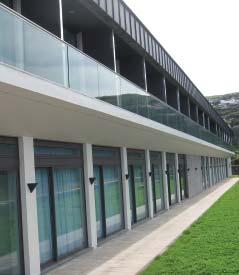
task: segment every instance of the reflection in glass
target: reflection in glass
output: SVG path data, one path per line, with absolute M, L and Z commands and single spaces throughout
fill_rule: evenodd
M 81 168 L 71 168 L 66 169 L 58 168 L 53 168 L 53 177 L 55 193 L 56 224 L 57 236 L 57 241 L 58 255 L 61 256 L 80 249 L 86 247 L 86 234 L 85 211 L 84 195 L 83 180 L 83 172 Z
M 143 167 L 140 165 L 135 165 L 134 168 L 134 181 L 135 193 L 136 211 L 137 221 L 141 220 L 147 217 L 147 201 L 146 184 L 144 172 Z
M 50 204 L 49 181 L 49 174 L 48 169 L 44 168 L 40 168 L 42 169 L 36 169 L 36 182 L 38 183 L 36 191 L 37 197 L 37 203 L 38 221 L 38 225 L 40 248 L 40 258 L 41 264 L 44 264 L 48 262 L 53 259 L 52 236 L 51 220 L 50 209 Z
M 120 157 L 119 150 L 115 148 L 94 147 L 93 151 L 94 167 L 94 176 L 96 179 L 94 184 L 95 186 L 95 202 L 96 212 L 97 230 L 97 234 L 98 238 L 104 238 L 122 229 L 124 225 L 123 211 L 122 190 L 121 172 L 120 161 Z
M 104 217 L 103 215 L 103 211 L 101 195 L 101 188 L 100 181 L 101 183 L 100 174 L 100 167 L 98 166 L 94 166 L 94 177 L 96 178 L 94 183 L 95 201 L 96 216 L 97 232 L 97 238 L 103 238 L 104 234 L 103 221 Z
M 22 275 L 20 253 L 21 250 L 19 246 L 20 233 L 19 218 L 19 211 L 17 183 L 17 172 L 0 171 L 0 274 L 7 275 Z
M 168 182 L 169 194 L 170 198 L 169 196 L 170 205 L 172 205 L 176 203 L 177 202 L 176 178 L 175 158 L 175 154 L 168 153 L 166 154 L 167 158 L 167 169 L 168 175 L 167 173 L 168 178 Z

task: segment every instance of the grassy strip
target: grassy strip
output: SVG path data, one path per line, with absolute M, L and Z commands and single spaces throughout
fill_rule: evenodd
M 191 274 L 239 274 L 239 183 L 226 193 L 194 224 L 187 230 L 184 233 L 163 255 L 158 257 L 141 275 L 172 274 L 178 274 L 182 275 Z

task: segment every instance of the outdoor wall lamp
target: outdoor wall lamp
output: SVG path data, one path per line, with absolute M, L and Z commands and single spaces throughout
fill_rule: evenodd
M 38 184 L 39 183 L 29 183 L 27 184 L 30 192 L 31 193 L 34 191 Z
M 150 170 L 149 174 L 150 178 L 152 176 L 152 172 Z
M 126 174 L 125 176 L 127 181 L 129 178 L 129 174 Z
M 97 179 L 94 177 L 90 177 L 89 180 L 91 184 L 92 186 L 95 181 Z

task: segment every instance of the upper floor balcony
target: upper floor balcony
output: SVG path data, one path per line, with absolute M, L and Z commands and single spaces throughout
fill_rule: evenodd
M 86 55 L 82 52 L 22 17 L 1 5 L 0 6 L 0 62 L 26 72 L 73 90 L 77 93 L 85 94 L 90 97 L 99 99 L 149 119 L 165 125 L 218 146 L 229 149 L 230 145 L 225 142 L 218 136 L 214 134 L 185 115 L 171 107 L 157 97 L 147 92 L 143 89 Z

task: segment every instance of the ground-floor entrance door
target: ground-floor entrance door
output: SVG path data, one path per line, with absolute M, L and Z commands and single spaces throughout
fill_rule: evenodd
M 36 143 L 35 148 L 36 167 L 37 197 L 38 221 L 40 248 L 40 255 L 41 265 L 43 266 L 66 256 L 84 248 L 87 246 L 85 203 L 83 172 L 82 153 L 81 147 L 51 143 L 47 144 L 43 143 Z
M 119 149 L 115 148 L 99 147 L 93 147 L 93 151 L 94 173 L 95 181 L 94 185 L 95 195 L 96 219 L 97 227 L 97 235 L 98 239 L 106 238 L 108 236 L 114 233 L 123 229 L 124 227 L 123 199 L 122 194 L 121 166 L 120 163 L 120 153 Z
M 21 212 L 20 193 L 18 153 L 17 139 L 0 137 L 0 274 L 7 275 L 24 275 L 23 260 L 22 234 L 21 219 Z
M 128 159 L 129 187 L 130 199 L 131 219 L 131 223 L 134 224 L 144 219 L 148 216 L 148 212 L 147 191 L 145 167 L 145 156 L 144 151 L 134 150 L 128 150 Z
M 179 169 L 179 174 L 180 188 L 180 192 L 181 200 L 188 198 L 188 192 L 187 175 L 187 170 L 186 159 L 186 155 L 180 155 L 182 154 L 178 155 Z
M 152 182 L 153 200 L 154 212 L 155 214 L 159 212 L 165 208 L 164 204 L 164 200 L 163 181 L 162 160 L 162 154 L 159 152 L 150 152 L 151 171 L 152 173 Z
M 167 176 L 168 190 L 169 200 L 169 204 L 170 206 L 176 204 L 177 202 L 177 192 L 176 179 L 176 175 L 175 158 L 175 154 L 171 153 L 167 153 L 166 155 L 166 159 L 167 171 L 166 170 Z

